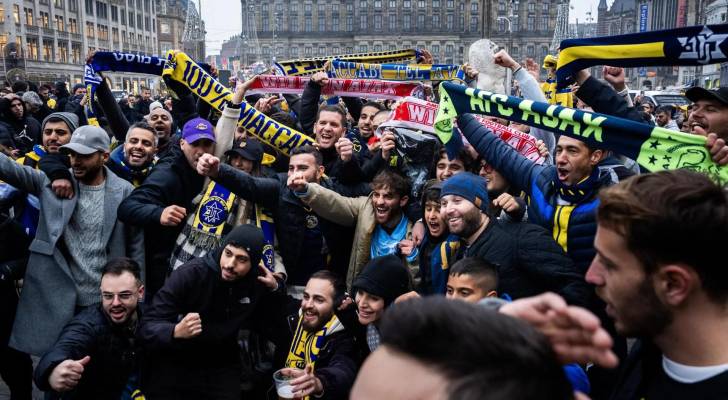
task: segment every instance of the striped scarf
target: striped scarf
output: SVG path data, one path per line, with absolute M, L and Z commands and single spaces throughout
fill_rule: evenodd
M 357 62 L 368 62 L 383 63 L 413 61 L 420 57 L 420 51 L 413 49 L 408 50 L 400 50 L 342 55 L 338 55 L 327 57 L 308 58 L 297 60 L 288 60 L 275 63 L 274 67 L 278 75 L 297 76 L 302 76 L 311 75 L 317 72 L 324 71 L 324 66 L 327 61 L 331 61 L 335 59 Z
M 354 79 L 329 79 L 328 83 L 321 88 L 321 95 L 328 96 L 359 97 L 364 98 L 397 100 L 409 96 L 424 97 L 422 84 L 414 82 L 396 82 L 376 80 Z M 246 94 L 265 94 L 269 93 L 302 94 L 310 79 L 310 77 L 292 76 L 260 75 L 255 77 L 247 90 Z
M 613 151 L 635 160 L 646 170 L 652 172 L 681 168 L 685 168 L 703 173 L 721 185 L 728 183 L 728 167 L 716 165 L 705 146 L 706 137 L 673 131 L 613 116 L 568 108 L 475 89 L 445 82 L 440 87 L 441 99 L 440 106 L 435 121 L 435 129 L 442 142 L 447 146 L 448 142 L 453 139 L 453 119 L 459 115 L 469 113 L 489 115 L 525 124 L 575 138 L 585 142 L 594 147 Z
M 333 60 L 328 74 L 330 78 L 359 79 L 376 79 L 388 81 L 446 81 L 453 80 L 464 81 L 465 75 L 461 66 L 444 64 L 440 65 L 418 64 L 384 64 L 360 63 L 349 61 Z
M 719 63 L 728 61 L 728 40 L 728 24 L 696 26 L 665 30 L 644 32 L 614 36 L 565 40 L 561 42 L 557 65 L 556 75 L 559 89 L 574 82 L 573 75 L 580 70 L 597 65 L 608 65 L 621 67 L 666 66 L 674 65 L 693 66 Z

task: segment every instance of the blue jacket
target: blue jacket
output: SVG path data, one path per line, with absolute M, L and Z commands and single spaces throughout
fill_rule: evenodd
M 552 236 L 571 258 L 579 269 L 585 272 L 595 255 L 593 244 L 596 228 L 595 216 L 599 201 L 595 194 L 575 204 L 559 204 L 559 193 L 555 183 L 557 179 L 557 168 L 552 165 L 538 165 L 527 159 L 480 124 L 470 115 L 459 116 L 458 125 L 463 134 L 483 158 L 506 178 L 512 186 L 527 193 L 529 202 L 528 216 L 530 221 L 542 226 L 552 232 Z M 618 182 L 618 175 L 613 169 L 619 165 L 612 165 L 608 158 L 598 166 L 599 170 L 598 187 L 608 186 Z

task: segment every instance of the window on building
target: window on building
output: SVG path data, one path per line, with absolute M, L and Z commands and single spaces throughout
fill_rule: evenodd
M 90 15 L 94 15 L 93 8 L 94 0 L 85 0 L 85 9 L 86 13 Z
M 304 24 L 304 28 L 305 32 L 312 32 L 312 18 L 310 15 L 306 15 L 305 18 Z
M 117 22 L 118 20 L 118 7 L 114 5 L 111 5 L 110 9 L 111 11 L 111 17 L 112 21 Z
M 418 0 L 418 7 L 421 8 L 425 8 L 425 1 L 423 0 Z
M 346 18 L 346 27 L 347 32 L 352 32 L 353 30 L 353 15 L 348 14 Z
M 528 16 L 527 21 L 527 29 L 530 33 L 531 32 L 535 30 L 535 17 L 531 16 Z
M 143 14 L 137 14 L 137 27 L 138 29 L 142 29 L 143 28 L 142 15 Z
M 19 6 L 18 4 L 14 4 L 13 7 L 13 15 L 15 24 L 20 24 L 20 11 Z
M 76 19 L 72 18 L 69 18 L 68 24 L 69 30 L 69 32 L 74 33 L 78 33 L 78 28 Z
M 58 45 L 58 54 L 59 58 L 58 61 L 62 63 L 67 63 L 68 61 L 68 51 L 67 42 L 64 42 L 59 40 Z
M 86 35 L 87 37 L 92 39 L 95 37 L 95 33 L 94 24 L 90 22 L 86 22 Z
M 96 1 L 96 8 L 97 16 L 100 18 L 106 19 L 108 18 L 107 9 L 107 4 L 103 3 L 99 1 Z
M 446 17 L 446 29 L 449 31 L 453 30 L 454 20 L 454 15 L 452 14 L 447 14 Z
M 68 0 L 69 7 L 69 11 L 75 12 L 78 11 L 78 7 L 77 0 Z
M 269 7 L 267 2 L 263 2 L 261 5 L 261 12 L 266 13 L 269 11 Z
M 354 9 L 353 4 L 353 2 L 350 2 L 346 4 L 346 8 L 347 12 L 352 13 L 353 13 Z
M 144 0 L 144 9 L 146 12 L 150 12 L 150 0 Z
M 298 3 L 294 1 L 290 3 L 289 10 L 292 13 L 297 13 L 298 11 Z M 290 50 L 293 51 L 293 48 Z M 296 50 L 297 52 L 297 47 Z
M 307 47 L 304 48 L 304 56 L 307 57 L 311 57 L 312 55 L 312 48 L 307 46 Z
M 396 0 L 389 0 L 389 9 L 395 9 L 396 7 Z
M 440 25 L 440 15 L 438 14 L 433 14 L 432 17 L 432 29 L 435 30 L 440 30 L 441 26 Z
M 107 27 L 100 24 L 97 24 L 97 28 L 98 38 L 102 40 L 108 40 L 108 29 Z
M 478 4 L 477 2 L 473 2 L 472 4 L 471 2 L 471 13 L 477 13 L 478 11 Z
M 169 34 L 170 32 L 170 26 L 168 22 L 160 22 L 160 33 L 165 34 Z
M 338 14 L 339 12 L 339 4 L 337 3 L 331 5 L 331 9 L 332 13 Z
M 299 32 L 299 23 L 298 16 L 296 15 L 293 16 L 292 15 L 289 21 L 290 23 L 290 28 L 292 32 Z
M 112 30 L 112 39 L 114 43 L 118 43 L 119 41 L 119 32 L 118 28 L 113 27 Z
M 360 4 L 359 6 L 360 10 L 363 10 L 367 8 L 367 1 L 365 0 L 360 0 L 359 3 Z
M 520 20 L 519 16 L 515 16 L 515 17 L 511 19 L 511 28 L 513 32 L 518 32 L 520 28 Z
M 134 27 L 134 23 L 135 19 L 134 14 L 132 11 L 129 11 L 128 15 L 129 21 L 129 26 L 133 28 Z
M 54 6 L 57 8 L 61 8 L 61 10 L 64 6 L 64 0 L 54 0 Z
M 2 4 L 0 4 L 0 23 L 4 23 L 5 19 L 5 12 L 4 5 Z M 5 38 L 5 42 L 4 43 L 0 43 L 0 47 L 5 45 L 7 42 L 7 35 L 5 34 L 0 34 L 0 39 Z
M 417 29 L 420 30 L 424 30 L 425 28 L 425 15 L 423 14 L 418 14 L 417 19 Z
M 504 0 L 499 0 L 498 4 L 497 9 L 499 13 L 505 13 L 506 9 L 505 3 Z
M 360 14 L 360 30 L 365 31 L 367 28 L 367 15 L 365 14 Z
M 478 30 L 478 16 L 476 15 L 471 15 L 470 20 L 470 32 L 477 32 Z
M 368 45 L 364 44 L 360 44 L 362 45 L 359 45 L 359 51 L 360 53 L 364 53 L 368 52 Z
M 72 51 L 72 62 L 70 63 L 76 64 L 80 63 L 81 59 L 81 44 L 77 44 L 73 43 L 71 51 Z
M 298 56 L 299 51 L 298 47 L 291 47 L 290 50 L 290 56 L 293 58 L 297 58 Z
M 338 46 L 334 46 L 332 49 L 333 55 L 339 55 L 340 53 L 340 47 Z
M 270 30 L 269 23 L 269 18 L 266 16 L 268 15 L 263 15 L 262 17 L 261 15 L 262 23 L 262 28 L 261 28 L 263 32 L 267 32 Z
M 454 50 L 454 46 L 450 44 L 449 44 L 445 46 L 445 56 L 448 57 L 452 57 Z
M 122 9 L 120 12 L 120 21 L 121 25 L 126 25 L 126 11 Z
M 382 28 L 382 15 L 378 14 L 377 13 L 374 17 L 374 28 L 377 30 L 381 30 Z
M 46 12 L 40 12 L 40 25 L 44 28 L 49 28 L 50 26 L 50 21 L 49 14 Z
M 25 22 L 25 24 L 29 26 L 33 26 L 34 25 L 33 16 L 33 10 L 28 8 L 24 8 Z
M 30 59 L 34 60 L 38 60 L 39 54 L 39 50 L 38 39 L 36 38 L 27 38 L 27 46 L 28 50 L 26 56 Z M 7 37 L 4 37 L 5 41 L 7 41 Z M 4 43 L 3 46 L 4 48 Z
M 380 0 L 374 0 L 374 8 L 377 9 L 381 9 L 382 7 L 382 1 Z
M 376 52 L 381 52 L 382 50 L 382 45 L 380 44 L 378 44 L 373 46 L 373 51 Z
M 305 3 L 304 6 L 304 12 L 307 13 L 311 13 L 312 11 L 312 4 L 310 3 Z
M 501 32 L 505 32 L 506 26 L 506 22 L 504 19 L 500 18 L 497 20 L 498 26 L 498 31 Z
M 395 31 L 397 27 L 397 23 L 396 14 L 394 13 L 390 13 L 388 17 L 388 26 L 390 31 Z
M 332 18 L 331 23 L 332 21 L 332 31 L 337 32 L 340 30 L 339 21 L 338 15 L 336 15 Z
M 409 14 L 404 14 L 403 16 L 402 23 L 404 32 L 405 31 L 409 31 L 411 28 L 411 15 Z
M 318 21 L 318 31 L 321 32 L 325 32 L 326 30 L 326 20 L 324 15 L 323 14 L 319 14 Z
M 532 1 L 528 3 L 528 12 L 535 12 L 535 3 Z
M 43 61 L 50 62 L 54 62 L 53 48 L 53 44 L 51 41 L 45 40 L 43 42 Z
M 433 57 L 436 61 L 439 57 L 440 59 L 440 45 L 434 44 L 431 47 L 431 52 L 433 56 Z
M 64 20 L 62 15 L 56 15 L 55 18 L 55 25 L 57 30 L 60 31 L 65 31 L 65 27 Z
M 534 46 L 532 45 L 528 45 L 527 48 L 527 55 L 528 57 L 532 57 L 535 56 L 534 50 Z
M 145 30 L 147 31 L 151 31 L 150 22 L 150 18 L 148 17 L 144 17 L 144 22 Z
M 541 19 L 541 23 L 540 30 L 547 31 L 549 30 L 549 17 L 547 16 L 542 16 Z
M 465 18 L 464 14 L 461 13 L 459 17 L 459 23 L 458 28 L 463 31 L 465 30 Z
M 320 56 L 324 56 L 326 55 L 326 51 L 325 46 L 320 45 L 318 48 L 318 55 Z
M 447 0 L 447 5 L 446 5 L 448 9 L 450 9 L 454 8 L 454 0 Z
M 322 2 L 318 4 L 318 14 L 319 16 L 323 16 L 325 17 L 326 8 L 324 3 Z
M 517 47 L 513 47 L 512 51 L 512 55 L 514 56 L 518 56 L 520 54 L 520 50 L 519 47 L 515 46 Z
M 407 9 L 411 8 L 411 0 L 404 0 L 403 3 L 403 8 Z

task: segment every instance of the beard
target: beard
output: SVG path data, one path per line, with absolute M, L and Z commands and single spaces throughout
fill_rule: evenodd
M 304 329 L 309 332 L 315 332 L 319 330 L 331 319 L 333 315 L 333 311 L 324 315 L 321 314 L 316 310 L 312 308 L 312 309 L 303 311 L 302 319 L 301 322 Z M 316 318 L 310 321 L 306 321 L 305 314 L 306 311 L 312 312 L 316 314 Z
M 452 233 L 456 234 L 462 238 L 468 238 L 474 234 L 480 228 L 481 220 L 481 213 L 479 209 L 474 209 L 462 215 L 462 225 L 458 231 L 450 229 Z
M 623 301 L 625 311 L 619 315 L 619 319 L 615 322 L 615 326 L 619 334 L 629 337 L 644 337 L 651 338 L 656 336 L 663 332 L 668 325 L 673 321 L 673 314 L 659 299 L 650 281 L 648 276 L 639 286 L 632 296 Z

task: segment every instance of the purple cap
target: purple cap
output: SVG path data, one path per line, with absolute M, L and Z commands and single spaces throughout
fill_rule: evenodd
M 215 135 L 213 126 L 210 122 L 202 118 L 194 118 L 185 124 L 182 130 L 182 139 L 191 144 L 201 139 L 208 139 L 215 143 Z

